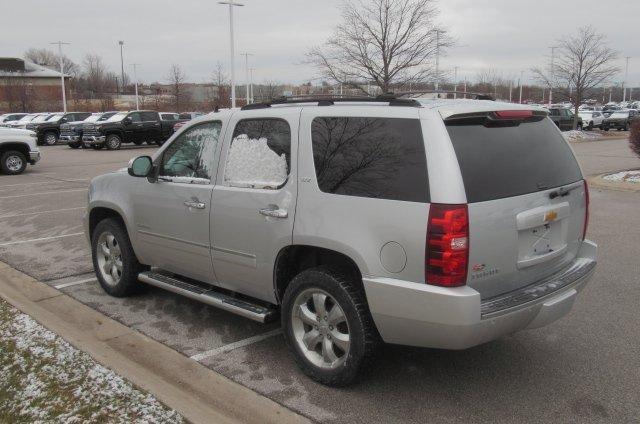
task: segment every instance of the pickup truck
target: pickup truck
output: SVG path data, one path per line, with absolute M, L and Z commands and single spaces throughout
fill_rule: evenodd
M 90 116 L 91 112 L 70 112 L 66 113 L 56 113 L 44 120 L 36 122 L 36 119 L 26 125 L 26 129 L 36 132 L 38 144 L 44 144 L 50 146 L 54 145 L 58 142 L 60 135 L 60 126 L 64 123 L 83 120 Z
M 559 107 L 552 107 L 548 108 L 549 112 L 549 117 L 556 125 L 561 131 L 568 131 L 573 129 L 574 113 L 569 109 L 561 106 Z M 583 121 L 581 117 L 578 117 L 578 122 L 577 129 L 582 129 L 583 125 Z
M 6 113 L 8 114 L 4 114 L 0 115 L 0 127 L 8 127 L 10 122 L 16 122 L 18 121 L 27 115 L 26 113 Z
M 82 143 L 83 128 L 84 124 L 106 121 L 109 118 L 118 112 L 108 112 L 94 113 L 85 119 L 66 123 L 60 125 L 60 134 L 59 141 L 66 141 L 69 147 L 75 149 L 82 147 L 87 147 Z
M 621 110 L 609 110 L 604 112 L 604 121 L 602 126 L 603 130 L 607 131 L 614 128 L 620 131 L 627 131 L 630 127 L 632 123 L 640 120 L 640 115 L 637 110 L 631 109 L 625 109 Z
M 11 175 L 21 174 L 26 168 L 27 164 L 33 165 L 40 160 L 40 152 L 36 144 L 36 134 L 32 131 L 20 129 L 0 128 L 0 169 L 4 174 Z
M 131 111 L 127 112 L 118 112 L 103 122 L 92 123 L 83 125 L 83 134 L 82 139 L 84 143 L 90 145 L 97 150 L 101 149 L 105 147 L 109 150 L 116 150 L 120 149 L 123 143 L 133 143 L 137 145 L 141 145 L 146 141 L 162 145 L 173 133 L 174 120 L 162 120 L 158 112 L 154 111 Z

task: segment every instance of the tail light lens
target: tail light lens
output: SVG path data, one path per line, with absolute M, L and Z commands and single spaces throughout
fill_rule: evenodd
M 469 245 L 469 234 L 468 211 L 467 205 L 431 204 L 430 208 L 427 232 L 425 267 L 425 275 L 427 284 L 447 287 L 465 286 L 467 276 Z
M 585 216 L 583 230 L 583 241 L 586 237 L 586 236 L 589 220 L 589 209 L 590 199 L 588 185 L 586 180 L 584 180 L 585 203 Z

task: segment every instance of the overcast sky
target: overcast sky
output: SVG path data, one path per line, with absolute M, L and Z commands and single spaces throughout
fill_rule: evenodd
M 120 72 L 119 40 L 125 40 L 125 71 L 132 73 L 130 63 L 140 63 L 139 76 L 144 82 L 165 81 L 171 64 L 180 64 L 191 82 L 205 82 L 218 60 L 228 69 L 229 59 L 228 7 L 217 4 L 217 0 L 187 0 L 171 1 L 145 0 L 109 0 L 100 2 L 81 0 L 22 0 L 13 3 L 10 12 L 5 6 L 0 19 L 0 56 L 20 56 L 30 47 L 52 47 L 48 43 L 59 40 L 70 42 L 64 53 L 78 63 L 87 51 L 101 55 L 112 71 Z M 630 85 L 640 86 L 640 0 L 618 0 L 614 2 L 599 0 L 526 0 L 439 0 L 440 21 L 457 40 L 458 44 L 442 60 L 442 67 L 449 70 L 458 65 L 461 79 L 465 76 L 472 80 L 481 69 L 494 68 L 506 76 L 518 77 L 521 70 L 525 71 L 548 60 L 549 48 L 559 36 L 575 32 L 578 26 L 591 24 L 607 36 L 610 44 L 620 52 L 620 65 L 624 70 L 624 57 L 631 56 L 629 79 Z M 238 81 L 244 82 L 244 59 L 239 56 L 242 51 L 253 53 L 250 66 L 255 68 L 254 81 L 304 82 L 316 76 L 313 69 L 300 64 L 308 47 L 323 43 L 339 20 L 338 6 L 342 0 L 242 0 L 246 7 L 235 8 Z M 617 80 L 623 80 L 623 71 Z

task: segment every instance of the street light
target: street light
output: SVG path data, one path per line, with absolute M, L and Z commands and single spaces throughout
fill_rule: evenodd
M 139 110 L 139 106 L 138 89 L 137 69 L 137 66 L 141 65 L 139 64 L 135 63 L 130 65 L 132 66 L 134 71 L 135 91 L 136 110 Z
M 257 70 L 255 68 L 251 68 L 249 69 L 250 75 L 250 99 L 252 104 L 254 102 L 254 98 L 253 79 L 253 71 Z
M 519 103 L 522 104 L 523 83 L 523 77 L 524 71 L 521 71 L 521 73 L 519 81 Z
M 125 41 L 121 40 L 118 42 L 120 46 L 121 60 L 121 85 L 122 91 L 121 89 L 121 94 L 124 94 L 125 80 L 124 74 L 123 49 L 124 42 Z
M 555 46 L 551 46 L 553 47 L 550 47 L 551 51 L 551 79 L 550 83 L 549 100 L 549 107 L 552 103 L 553 99 L 553 85 L 555 81 L 555 67 L 554 63 L 555 59 L 555 50 L 559 47 Z
M 457 95 L 458 79 L 458 66 L 457 66 L 455 67 L 454 68 L 454 99 L 457 99 Z
M 240 53 L 242 54 L 240 55 L 245 57 L 245 64 L 246 80 L 245 78 L 246 86 L 246 101 L 248 105 L 250 102 L 250 95 L 249 91 L 250 87 L 249 76 L 249 69 L 248 58 L 249 56 L 253 56 L 253 54 L 249 53 Z
M 623 102 L 626 102 L 626 89 L 627 91 L 626 84 L 628 79 L 629 61 L 631 57 L 626 57 L 626 63 L 625 74 L 625 78 L 622 86 L 623 90 Z
M 235 78 L 235 51 L 234 38 L 233 15 L 233 8 L 237 6 L 239 7 L 244 6 L 243 4 L 235 3 L 234 0 L 230 0 L 226 1 L 219 1 L 218 4 L 225 4 L 229 6 L 230 37 L 230 46 L 231 68 L 231 88 L 232 108 L 236 108 Z
M 65 114 L 67 112 L 65 84 L 64 65 L 62 53 L 62 45 L 69 45 L 70 43 L 59 41 L 50 43 L 58 45 L 59 51 L 59 59 L 61 78 L 62 96 L 63 110 Z

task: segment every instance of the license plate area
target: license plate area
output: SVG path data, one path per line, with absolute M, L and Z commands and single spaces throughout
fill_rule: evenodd
M 569 215 L 569 203 L 561 203 L 563 204 L 545 206 L 520 213 L 517 217 L 518 231 L 518 258 L 517 265 L 519 269 L 536 265 L 551 260 L 564 254 L 567 249 L 567 219 Z

